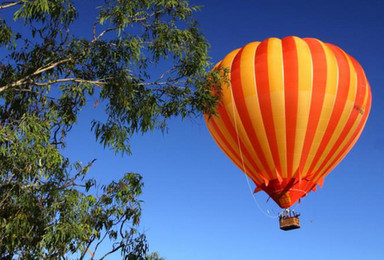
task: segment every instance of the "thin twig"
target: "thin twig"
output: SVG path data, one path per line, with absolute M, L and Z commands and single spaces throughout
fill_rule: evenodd
M 93 40 L 97 39 L 96 38 L 96 27 L 98 23 L 99 22 L 95 22 L 93 25 Z

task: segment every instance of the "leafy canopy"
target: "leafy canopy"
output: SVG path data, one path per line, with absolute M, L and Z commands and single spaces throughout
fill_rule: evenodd
M 212 114 L 217 103 L 220 91 L 219 76 L 217 72 L 209 75 L 208 43 L 201 33 L 193 16 L 200 7 L 192 6 L 185 0 L 126 0 L 80 1 L 60 0 L 23 0 L 11 2 L 3 2 L 0 6 L 0 51 L 0 235 L 2 239 L 0 254 L 4 258 L 43 259 L 85 258 L 89 249 L 94 258 L 101 258 L 118 251 L 126 259 L 144 259 L 148 246 L 144 235 L 137 232 L 141 212 L 139 196 L 143 185 L 140 175 L 128 172 L 120 180 L 98 187 L 95 180 L 86 177 L 88 171 L 94 162 L 92 157 L 87 165 L 71 161 L 63 153 L 67 134 L 76 122 L 82 108 L 100 103 L 105 107 L 105 120 L 93 119 L 92 128 L 98 142 L 116 152 L 130 152 L 129 139 L 134 133 L 143 133 L 156 128 L 164 129 L 168 119 L 174 116 L 189 117 L 203 113 Z M 73 33 L 76 24 L 82 21 L 77 9 L 79 5 L 88 5 L 92 8 L 96 1 L 98 14 L 93 21 L 87 21 L 81 26 L 89 29 L 84 33 Z M 112 242 L 112 249 L 103 256 L 96 254 L 98 247 L 106 239 Z

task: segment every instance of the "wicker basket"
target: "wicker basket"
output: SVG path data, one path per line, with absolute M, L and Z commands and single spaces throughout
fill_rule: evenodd
M 298 217 L 288 217 L 286 218 L 280 218 L 280 229 L 287 231 L 288 230 L 296 229 L 300 228 L 300 222 Z

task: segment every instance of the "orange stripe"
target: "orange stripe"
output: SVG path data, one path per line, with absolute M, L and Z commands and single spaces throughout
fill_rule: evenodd
M 306 162 L 316 133 L 324 101 L 326 85 L 327 81 L 327 62 L 325 52 L 322 45 L 317 39 L 312 39 L 308 38 L 303 40 L 308 44 L 310 49 L 312 57 L 313 67 L 313 85 L 311 102 L 310 115 L 306 132 L 300 165 L 299 172 L 301 173 Z
M 265 156 L 263 152 L 259 141 L 254 131 L 250 116 L 246 106 L 245 99 L 241 82 L 241 77 L 240 72 L 241 74 L 240 62 L 241 56 L 243 49 L 241 49 L 239 53 L 235 58 L 233 62 L 233 68 L 237 68 L 232 71 L 231 76 L 232 90 L 234 97 L 235 102 L 237 111 L 238 111 L 247 134 L 249 139 L 252 143 L 255 150 L 261 162 L 264 167 L 268 172 L 265 173 L 269 175 L 269 179 L 273 179 L 273 174 L 268 164 Z
M 364 83 L 360 81 L 362 81 L 362 76 L 361 72 L 357 73 L 356 72 L 356 67 L 354 71 L 354 76 L 357 76 L 357 80 L 356 85 L 355 85 L 351 87 L 357 88 L 355 99 L 353 103 L 355 107 L 354 109 L 353 107 L 349 117 L 343 128 L 343 129 L 339 136 L 337 140 L 334 144 L 332 148 L 323 162 L 320 166 L 318 170 L 319 173 L 321 173 L 323 168 L 327 165 L 337 151 L 348 136 L 348 134 L 351 130 L 354 124 L 355 123 L 360 112 L 356 107 L 362 107 L 364 100 L 364 96 L 363 91 L 365 94 L 365 89 L 361 87 Z M 341 49 L 340 52 L 342 52 Z M 352 65 L 353 67 L 353 62 Z
M 268 139 L 269 144 L 275 164 L 275 168 L 280 174 L 281 168 L 277 143 L 275 128 L 273 120 L 272 106 L 271 101 L 269 82 L 268 71 L 268 59 L 267 55 L 268 51 L 268 39 L 261 42 L 256 51 L 255 64 L 255 70 L 257 90 L 258 94 L 262 117 L 265 124 L 265 128 Z
M 349 141 L 347 144 L 339 154 L 332 162 L 324 172 L 321 176 L 317 177 L 314 181 L 315 182 L 320 178 L 327 175 L 330 171 L 338 165 L 338 164 L 352 148 L 359 138 L 366 123 L 369 114 L 368 110 L 369 111 L 371 107 L 371 95 L 369 98 L 369 103 L 367 106 L 367 111 L 364 115 L 357 128 L 353 136 Z
M 222 136 L 226 140 L 228 145 L 232 148 L 232 151 L 223 150 L 237 166 L 249 176 L 253 175 L 258 177 L 251 177 L 252 180 L 259 179 L 258 183 L 264 183 L 260 181 L 264 176 L 257 173 L 261 171 L 258 164 L 258 158 L 248 153 L 247 145 L 241 142 L 245 140 L 248 144 L 250 142 L 242 137 L 243 128 L 241 122 L 235 122 L 239 121 L 237 113 L 234 109 L 231 88 L 224 79 L 223 81 L 222 92 L 222 99 L 217 111 L 220 117 L 215 117 L 212 119 L 216 124 Z M 231 70 L 233 66 L 233 61 L 240 49 L 237 49 L 226 56 L 220 64 L 220 66 L 225 67 Z M 238 164 L 235 160 L 234 155 L 230 156 L 234 151 L 237 158 L 242 160 Z M 242 162 L 244 159 L 244 164 L 251 168 L 251 171 L 244 168 Z M 240 129 L 239 136 L 236 128 L 236 124 L 238 129 Z M 208 128 L 213 132 L 212 128 Z
M 324 135 L 317 152 L 313 160 L 308 172 L 312 173 L 323 154 L 333 134 L 335 129 L 344 109 L 347 100 L 348 94 L 350 75 L 350 71 L 348 63 L 345 56 L 341 53 L 331 44 L 327 44 L 335 56 L 336 57 L 339 75 L 338 89 L 334 107 L 327 127 Z
M 292 37 L 287 37 L 282 40 L 283 57 L 284 71 L 285 100 L 286 135 L 287 154 L 288 166 L 288 177 L 290 177 L 294 174 L 293 171 L 293 161 L 295 144 L 296 128 L 297 117 L 298 101 L 298 61 L 297 50 L 294 38 Z
M 258 175 L 252 174 L 250 174 L 254 172 L 254 169 L 250 169 L 246 162 L 245 161 L 243 166 L 242 161 L 242 160 L 240 156 L 239 155 L 238 151 L 234 150 L 234 149 L 230 144 L 223 133 L 222 133 L 220 129 L 215 122 L 212 117 L 209 121 L 209 122 L 213 128 L 214 131 L 221 140 L 219 143 L 219 141 L 215 139 L 218 144 L 220 144 L 220 147 L 231 160 L 232 161 L 241 169 L 242 169 L 244 173 L 245 171 L 249 174 L 247 174 L 252 180 L 256 182 L 255 177 L 252 176 L 256 176 Z M 230 156 L 230 154 L 226 153 L 222 146 L 222 145 L 226 147 L 234 156 L 234 157 Z M 263 183 L 260 181 L 258 181 L 258 183 Z M 236 161 L 238 162 L 240 163 L 236 163 Z

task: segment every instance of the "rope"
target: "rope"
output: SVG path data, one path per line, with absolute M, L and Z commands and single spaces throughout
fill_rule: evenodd
M 252 190 L 251 184 L 250 184 L 247 172 L 245 166 L 244 158 L 243 155 L 240 143 L 240 139 L 239 138 L 237 122 L 235 114 L 234 99 L 232 89 L 231 90 L 232 106 L 233 114 L 233 118 L 235 126 L 237 140 L 238 148 L 239 150 L 242 163 L 243 172 L 245 173 L 245 177 L 252 197 L 259 210 L 266 216 L 270 218 L 278 218 L 278 216 L 274 216 L 269 214 L 269 213 L 264 212 L 264 211 L 261 207 L 256 199 Z
M 246 180 L 248 185 L 249 190 L 254 201 L 260 211 L 266 216 L 270 218 L 274 218 L 272 219 L 278 218 L 278 216 L 269 214 L 268 211 L 266 212 L 262 209 L 255 196 L 252 190 L 251 185 L 249 181 L 249 179 L 247 175 L 245 175 Z
M 94 255 L 90 250 L 91 249 L 87 248 L 88 253 L 90 254 L 93 259 Z

